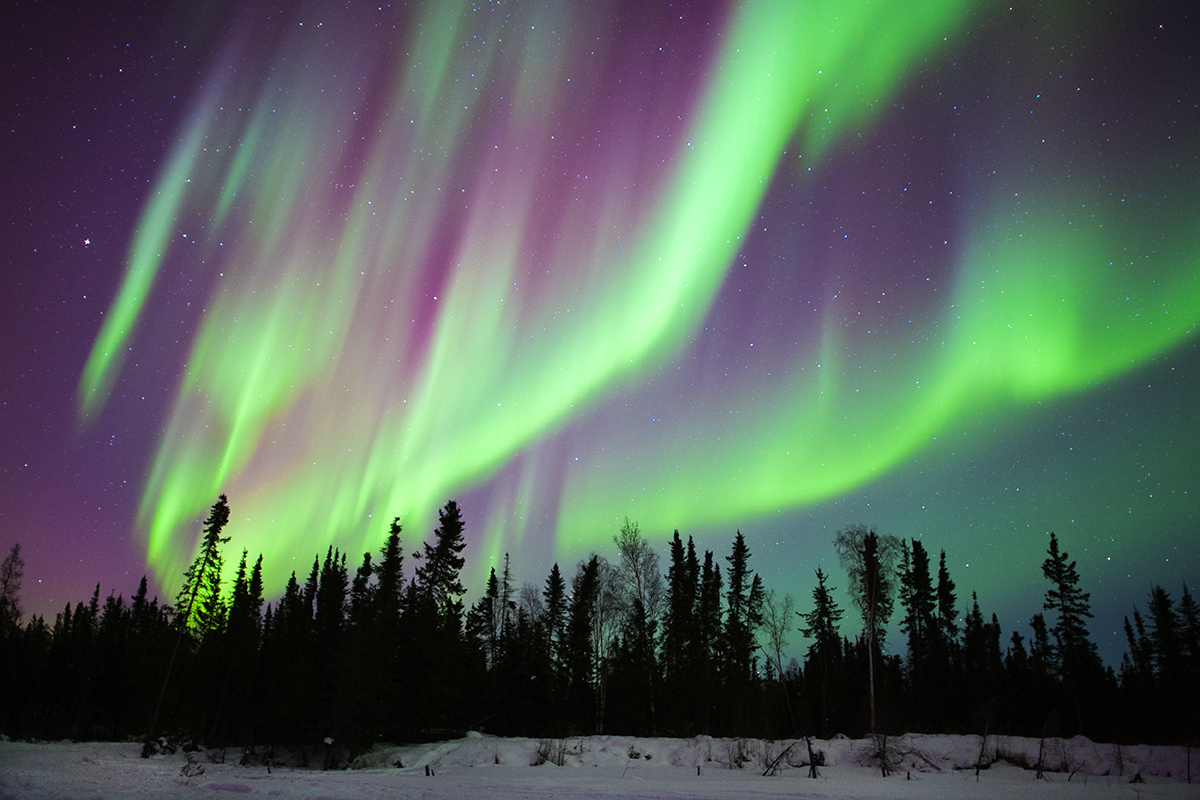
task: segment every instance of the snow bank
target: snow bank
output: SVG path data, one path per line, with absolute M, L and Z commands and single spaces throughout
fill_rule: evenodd
M 676 767 L 706 770 L 735 769 L 762 772 L 773 763 L 779 773 L 808 768 L 808 751 L 804 740 L 715 739 L 706 735 L 688 739 L 599 736 L 550 739 L 499 738 L 474 733 L 463 739 L 439 743 L 377 748 L 349 765 L 357 769 L 403 765 L 402 769 L 434 769 L 497 766 L 616 767 L 641 770 Z M 1081 736 L 1067 740 L 1052 738 L 1042 740 L 1019 737 L 910 734 L 887 739 L 886 747 L 895 760 L 891 767 L 897 773 L 942 773 L 1007 766 L 1035 772 L 1040 761 L 1044 774 L 1062 773 L 1065 777 L 1186 778 L 1188 753 L 1184 747 L 1101 745 Z M 878 769 L 877 744 L 871 740 L 841 738 L 811 741 L 820 766 L 832 769 Z M 1200 784 L 1200 752 L 1191 754 L 1194 779 Z
M 999 737 L 910 735 L 888 738 L 886 751 L 896 770 L 887 779 L 880 776 L 877 742 L 842 738 L 812 741 L 819 765 L 819 778 L 809 779 L 808 750 L 803 740 L 716 739 L 705 736 L 683 739 L 600 736 L 559 739 L 501 738 L 472 734 L 463 739 L 419 745 L 379 747 L 356 759 L 349 770 L 328 771 L 239 765 L 240 751 L 228 750 L 226 763 L 218 763 L 220 752 L 162 755 L 144 761 L 137 743 L 0 743 L 0 798 L 140 798 L 251 795 L 288 798 L 361 797 L 477 798 L 483 800 L 554 797 L 619 798 L 766 798 L 771 797 L 880 798 L 990 798 L 1016 800 L 1069 797 L 1192 798 L 1197 787 L 1184 784 L 1188 753 L 1184 748 L 1096 744 L 1080 736 L 1070 740 Z M 1200 753 L 1192 753 L 1192 773 L 1200 773 Z M 1040 751 L 1045 779 L 1034 778 Z M 321 763 L 323 755 L 309 750 L 310 763 Z M 773 763 L 774 775 L 763 776 Z

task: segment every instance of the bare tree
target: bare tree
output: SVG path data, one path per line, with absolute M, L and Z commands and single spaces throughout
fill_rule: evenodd
M 536 623 L 545 612 L 545 608 L 541 589 L 529 582 L 524 582 L 520 588 L 518 595 L 518 608 L 526 614 L 531 623 Z
M 622 618 L 623 602 L 616 570 L 604 557 L 597 557 L 597 594 L 593 612 L 592 638 L 594 663 L 596 667 L 597 731 L 602 733 L 607 694 L 607 665 L 612 644 L 619 630 Z
M 656 727 L 655 696 L 656 655 L 657 624 L 666 595 L 664 580 L 659 567 L 658 555 L 641 535 L 637 523 L 626 518 L 614 541 L 618 549 L 619 559 L 614 575 L 620 596 L 621 606 L 627 628 L 635 638 L 636 650 L 641 653 L 649 691 L 647 699 L 650 711 L 651 729 Z
M 899 540 L 893 535 L 880 535 L 860 523 L 838 530 L 834 544 L 840 560 L 850 579 L 849 590 L 853 601 L 863 617 L 868 656 L 870 691 L 870 731 L 876 734 L 875 651 L 893 609 L 895 561 L 901 549 Z
M 20 554 L 20 543 L 15 543 L 0 567 L 0 633 L 4 633 L 7 629 L 18 628 L 23 614 L 20 604 L 19 596 L 24 568 L 24 562 Z
M 788 643 L 787 636 L 794 610 L 794 599 L 790 593 L 780 598 L 773 588 L 766 592 L 763 602 L 763 624 L 761 630 L 766 640 L 760 646 L 779 676 L 783 673 L 782 654 Z
M 658 555 L 641 535 L 637 523 L 626 518 L 619 532 L 614 538 L 618 551 L 617 579 L 627 607 L 635 601 L 640 602 L 646 618 L 655 620 L 659 617 L 666 594 L 664 581 L 659 566 Z
M 762 609 L 762 631 L 765 636 L 765 642 L 760 645 L 774 670 L 783 692 L 790 725 L 794 728 L 795 722 L 785 681 L 782 660 L 783 652 L 788 643 L 787 636 L 794 611 L 794 598 L 789 594 L 785 594 L 781 600 L 773 589 L 767 591 L 764 597 Z

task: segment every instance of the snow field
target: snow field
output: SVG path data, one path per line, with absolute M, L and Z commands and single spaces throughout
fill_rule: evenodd
M 38 743 L 0 742 L 0 798 L 117 798 L 214 797 L 244 795 L 289 798 L 471 798 L 477 800 L 528 798 L 728 798 L 954 798 L 1012 800 L 1063 798 L 1197 798 L 1200 788 L 1185 783 L 1187 751 L 1183 747 L 1119 746 L 1094 743 L 1084 738 L 1046 740 L 1043 761 L 1051 770 L 1042 781 L 1020 764 L 1036 764 L 1040 740 L 989 736 L 983 749 L 985 769 L 975 778 L 982 745 L 979 736 L 910 735 L 889 739 L 898 768 L 889 778 L 881 777 L 870 740 L 813 740 L 826 761 L 817 780 L 809 779 L 804 740 L 682 739 L 597 736 L 555 740 L 489 737 L 473 733 L 462 739 L 428 744 L 379 747 L 356 759 L 350 769 L 329 771 L 281 766 L 239 766 L 240 750 L 228 749 L 225 763 L 213 763 L 221 751 L 192 754 L 191 766 L 183 752 L 141 760 L 139 743 Z M 765 767 L 791 745 L 774 776 L 763 776 Z M 1193 780 L 1200 780 L 1200 753 L 1192 752 Z M 324 754 L 309 750 L 310 763 L 321 763 Z M 1138 773 L 1145 783 L 1129 782 Z

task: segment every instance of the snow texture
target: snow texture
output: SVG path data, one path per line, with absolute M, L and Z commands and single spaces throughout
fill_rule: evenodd
M 27 743 L 0 741 L 0 800 L 11 798 L 165 798 L 169 797 L 398 798 L 501 800 L 520 798 L 725 798 L 967 798 L 971 800 L 1041 800 L 1045 798 L 1196 798 L 1197 785 L 1186 785 L 1188 751 L 1181 747 L 1121 746 L 1094 743 L 1080 736 L 1070 740 L 997 737 L 912 735 L 888 739 L 888 749 L 897 766 L 892 775 L 882 778 L 872 740 L 812 740 L 813 749 L 824 762 L 816 779 L 810 779 L 804 740 L 680 739 L 597 736 L 555 740 L 491 737 L 473 733 L 462 739 L 431 744 L 378 747 L 340 770 L 304 769 L 284 761 L 299 762 L 298 752 L 271 765 L 240 766 L 241 750 L 177 753 L 143 760 L 137 743 Z M 336 748 L 335 743 L 309 748 L 308 763 L 321 765 Z M 1192 752 L 1192 780 L 1200 780 L 1200 753 Z M 1041 748 L 1045 778 L 1034 777 Z M 774 775 L 763 775 L 771 761 L 778 766 Z

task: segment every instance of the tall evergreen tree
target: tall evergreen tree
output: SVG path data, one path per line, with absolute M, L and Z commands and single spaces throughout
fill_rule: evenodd
M 460 575 L 465 562 L 461 554 L 465 547 L 463 518 L 457 503 L 451 499 L 439 512 L 439 522 L 431 540 L 424 543 L 422 557 L 408 588 L 404 623 L 405 631 L 406 661 L 402 679 L 410 689 L 408 707 L 415 729 L 441 730 L 461 724 L 463 716 L 470 713 L 471 701 L 469 691 L 478 687 L 467 680 L 468 671 L 484 669 L 474 658 L 480 652 L 468 644 L 463 636 L 464 589 Z
M 501 605 L 501 596 L 500 583 L 493 566 L 489 572 L 484 596 L 468 611 L 466 619 L 466 632 L 468 637 L 476 641 L 486 654 L 488 670 L 493 672 L 498 669 L 500 658 L 500 650 L 502 630 L 497 621 L 499 614 L 497 610 Z
M 450 500 L 439 513 L 439 526 L 434 532 L 434 542 L 425 542 L 423 563 L 416 570 L 418 594 L 424 601 L 432 605 L 443 628 L 457 630 L 461 622 L 463 586 L 460 577 L 460 572 L 465 562 L 460 554 L 465 547 L 464 526 L 460 510 L 455 501 Z
M 363 685 L 365 715 L 364 724 L 372 738 L 399 737 L 405 731 L 410 718 L 409 692 L 403 685 L 406 678 L 404 672 L 411 660 L 404 644 L 406 638 L 402 616 L 409 593 L 404 578 L 404 552 L 401 539 L 403 528 L 397 516 L 391 522 L 377 562 L 369 565 L 375 581 L 374 586 L 364 580 L 359 581 L 362 599 L 369 599 L 370 606 L 358 616 L 365 623 L 361 633 L 369 648 L 364 668 Z M 370 697 L 378 698 L 375 702 L 369 702 Z
M 813 607 L 811 611 L 799 614 L 804 622 L 800 630 L 804 636 L 814 640 L 807 650 L 805 668 L 809 686 L 818 686 L 819 698 L 818 718 L 820 722 L 817 732 L 824 739 L 831 733 L 831 700 L 838 695 L 834 689 L 834 683 L 840 675 L 843 651 L 841 637 L 838 626 L 844 612 L 837 604 L 833 596 L 834 588 L 826 585 L 827 576 L 819 567 L 816 571 L 817 584 L 812 593 Z
M 360 630 L 370 623 L 373 614 L 374 590 L 374 585 L 371 580 L 373 571 L 370 552 L 364 552 L 363 557 L 352 581 L 349 600 L 349 624 Z
M 1128 679 L 1136 683 L 1140 688 L 1147 689 L 1153 684 L 1154 675 L 1153 652 L 1146 632 L 1143 618 L 1139 610 L 1134 608 L 1134 624 L 1130 624 L 1130 619 L 1127 615 L 1124 620 L 1124 629 L 1129 649 L 1125 657 L 1126 664 L 1124 671 L 1128 673 Z
M 920 541 L 913 539 L 910 548 L 902 541 L 902 560 L 900 572 L 899 595 L 904 612 L 900 626 L 907 636 L 907 670 L 912 717 L 920 718 L 919 726 L 927 727 L 932 723 L 931 706 L 936 687 L 935 662 L 944 657 L 938 641 L 939 634 L 936 616 L 936 600 L 930 572 L 928 555 Z
M 515 589 L 511 571 L 509 554 L 505 553 L 504 564 L 499 587 L 499 598 L 500 602 L 493 612 L 491 622 L 497 638 L 503 647 L 504 642 L 509 636 L 516 617 L 516 604 L 513 598 Z
M 723 656 L 722 629 L 722 610 L 721 599 L 723 583 L 720 568 L 714 562 L 713 552 L 706 550 L 701 575 L 698 614 L 698 635 L 694 647 L 693 663 L 697 664 L 701 677 L 703 712 L 700 730 L 706 734 L 712 731 L 712 715 L 717 689 L 721 681 L 721 660 Z
M 320 569 L 313 613 L 310 690 L 312 706 L 312 720 L 316 727 L 317 737 L 344 740 L 352 728 L 343 678 L 344 674 L 346 609 L 349 586 L 349 579 L 345 557 L 331 546 L 328 550 Z
M 678 733 L 696 733 L 696 720 L 694 712 L 696 694 L 700 689 L 700 660 L 697 656 L 697 644 L 700 638 L 699 625 L 699 603 L 700 567 L 693 538 L 689 537 L 686 546 L 676 530 L 670 546 L 670 565 L 668 569 L 666 608 L 663 627 L 663 653 L 664 691 L 670 709 L 671 725 Z
M 1122 685 L 1126 698 L 1132 701 L 1135 710 L 1154 709 L 1149 713 L 1156 722 L 1153 730 L 1142 728 L 1141 735 L 1156 739 L 1176 740 L 1185 733 L 1198 712 L 1188 700 L 1196 695 L 1186 657 L 1181 619 L 1170 596 L 1162 586 L 1156 584 L 1151 588 L 1148 605 L 1149 633 L 1141 613 L 1135 607 L 1133 627 L 1125 618 L 1125 630 L 1130 649 L 1122 664 Z
M 249 575 L 245 574 L 248 552 L 244 549 L 236 571 L 221 657 L 225 660 L 224 680 L 219 697 L 217 714 L 213 724 L 214 743 L 236 741 L 253 744 L 256 717 L 254 706 L 258 698 L 255 682 L 262 625 L 263 588 L 262 579 L 262 555 L 260 554 Z
M 229 519 L 230 511 L 226 496 L 221 494 L 210 510 L 204 529 L 200 553 L 185 572 L 183 584 L 175 608 L 183 610 L 177 617 L 178 632 L 174 649 L 164 677 L 159 696 L 143 748 L 142 757 L 147 758 L 157 750 L 154 741 L 157 731 L 158 719 L 174 665 L 185 636 L 193 625 L 197 609 L 197 601 L 203 591 L 209 593 L 206 597 L 211 600 L 215 588 L 215 600 L 220 601 L 220 546 L 230 540 L 220 535 Z M 217 607 L 212 603 L 203 621 L 206 628 L 201 630 L 202 634 L 209 632 L 217 616 Z M 207 574 L 215 565 L 217 574 L 217 582 L 206 581 Z M 220 610 L 223 616 L 223 606 Z
M 756 633 L 762 621 L 762 607 L 763 592 L 761 580 L 758 575 L 750 572 L 748 564 L 750 552 L 739 529 L 735 535 L 731 553 L 726 559 L 729 565 L 727 569 L 726 610 L 722 650 L 724 656 L 723 671 L 731 686 L 743 686 L 753 678 L 755 665 Z
M 1089 638 L 1086 620 L 1092 618 L 1090 610 L 1090 594 L 1081 590 L 1075 561 L 1068 561 L 1069 555 L 1064 551 L 1060 551 L 1057 538 L 1052 531 L 1046 558 L 1042 566 L 1043 575 L 1052 585 L 1046 590 L 1043 608 L 1055 614 L 1055 623 L 1049 628 L 1054 640 L 1053 655 L 1056 667 L 1065 678 L 1076 677 L 1097 659 L 1095 646 Z
M 1178 610 L 1180 646 L 1184 658 L 1183 679 L 1186 688 L 1180 705 L 1184 715 L 1181 721 L 1183 736 L 1194 741 L 1200 733 L 1200 610 L 1192 596 L 1186 583 L 1183 583 Z
M 1064 551 L 1060 551 L 1056 536 L 1052 531 L 1046 558 L 1042 566 L 1043 575 L 1051 584 L 1046 591 L 1043 608 L 1055 614 L 1055 620 L 1049 631 L 1053 638 L 1051 655 L 1069 702 L 1074 709 L 1075 722 L 1081 732 L 1085 729 L 1081 697 L 1098 690 L 1102 673 L 1097 650 L 1088 633 L 1086 620 L 1092 617 L 1090 610 L 1090 594 L 1081 590 L 1075 561 L 1068 561 L 1069 555 Z M 1089 712 L 1097 709 L 1094 697 Z
M 557 670 L 566 662 L 564 651 L 565 645 L 568 604 L 565 581 L 556 562 L 546 580 L 543 596 L 545 608 L 544 621 L 546 647 L 551 656 L 551 660 Z
M 184 581 L 174 607 L 181 612 L 177 618 L 183 627 L 196 632 L 198 639 L 217 629 L 224 623 L 224 606 L 221 596 L 220 576 L 222 565 L 221 545 L 229 542 L 229 537 L 221 537 L 221 533 L 228 522 L 230 511 L 226 496 L 222 494 L 211 508 L 209 517 L 205 520 L 200 552 L 184 574 Z
M 937 600 L 937 618 L 941 641 L 945 645 L 947 658 L 954 658 L 953 647 L 958 640 L 957 618 L 958 614 L 954 580 L 950 577 L 946 562 L 945 550 L 941 550 L 939 558 L 938 583 L 936 592 Z
M 262 626 L 263 588 L 262 575 L 262 554 L 258 556 L 249 576 L 246 575 L 247 550 L 243 551 L 235 577 L 228 617 L 228 629 L 231 636 L 237 640 L 239 649 L 247 653 L 254 652 L 257 648 Z
M 730 705 L 727 723 L 734 729 L 743 730 L 747 723 L 750 688 L 755 679 L 756 657 L 756 635 L 762 621 L 763 586 L 758 575 L 750 572 L 748 564 L 750 552 L 739 529 L 735 535 L 731 553 L 726 559 L 728 563 L 727 571 L 726 608 L 722 641 L 723 662 L 721 667 L 727 701 Z
M 1033 634 L 1031 639 L 1030 658 L 1031 667 L 1035 674 L 1041 677 L 1049 677 L 1052 659 L 1051 648 L 1048 629 L 1043 614 L 1037 613 L 1031 617 L 1030 624 Z
M 375 609 L 374 615 L 384 627 L 394 627 L 399 624 L 405 590 L 403 575 L 404 554 L 401 539 L 402 527 L 397 516 L 392 521 L 387 538 L 381 551 L 379 563 L 373 567 L 377 583 L 374 593 Z
M 693 620 L 696 600 L 694 583 L 689 587 L 685 551 L 678 529 L 675 530 L 669 548 L 670 563 L 667 575 L 667 610 L 663 627 L 663 666 L 667 685 L 673 689 L 683 670 L 689 629 Z
M 594 729 L 597 716 L 596 703 L 593 631 L 595 612 L 599 594 L 599 580 L 600 558 L 594 554 L 587 562 L 579 564 L 573 583 L 567 623 L 564 658 L 567 677 L 566 711 L 569 723 L 578 730 L 589 731 Z
M 1191 594 L 1185 581 L 1182 587 L 1181 599 L 1179 605 L 1181 647 L 1196 677 L 1200 679 L 1200 609 Z
M 1152 626 L 1150 639 L 1153 649 L 1155 669 L 1160 685 L 1168 694 L 1175 694 L 1183 689 L 1184 669 L 1184 655 L 1180 632 L 1180 621 L 1171 598 L 1162 586 L 1156 584 L 1151 589 L 1148 606 Z
M 983 721 L 983 730 L 987 731 L 992 715 L 992 708 L 984 705 L 992 700 L 999 691 L 1003 668 L 1000 650 L 1000 627 L 994 615 L 991 624 L 985 620 L 979 606 L 977 596 L 972 592 L 972 609 L 966 614 L 963 631 L 962 654 L 966 693 L 965 704 L 968 713 L 975 715 Z
M 315 596 L 314 623 L 314 631 L 319 643 L 331 647 L 336 647 L 345 623 L 345 614 L 348 595 L 348 575 L 344 556 L 337 550 L 330 546 L 320 570 Z
M 230 719 L 239 716 L 240 708 L 230 708 L 227 702 L 230 693 L 239 694 L 240 685 L 235 685 L 234 673 L 238 672 L 236 683 L 240 684 L 248 680 L 248 676 L 240 671 L 248 666 L 240 662 L 245 658 L 253 659 L 245 650 L 255 644 L 255 639 L 250 639 L 251 632 L 248 618 L 250 593 L 247 566 L 248 552 L 244 547 L 235 572 L 221 647 L 208 649 L 217 651 L 224 668 L 217 667 L 224 675 L 215 703 L 218 709 L 209 732 L 208 741 L 213 744 L 229 741 L 234 729 L 240 725 L 240 720 Z

